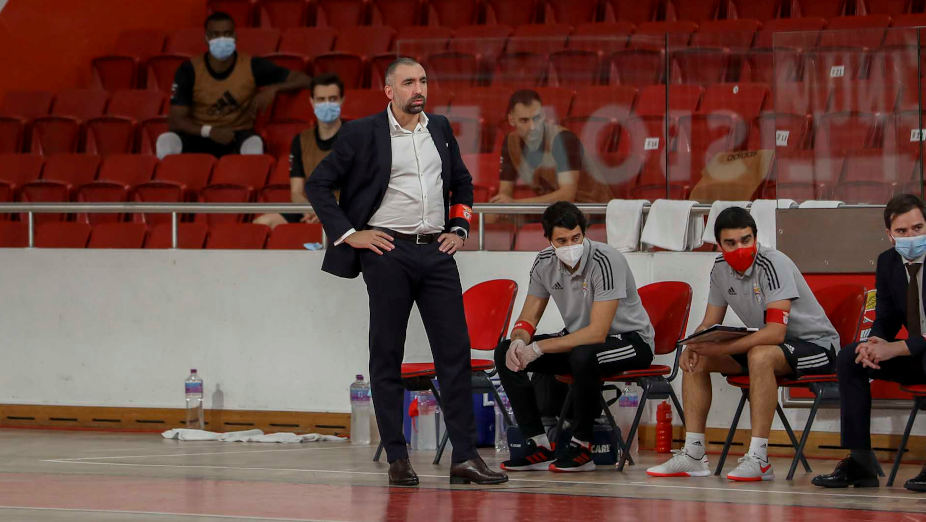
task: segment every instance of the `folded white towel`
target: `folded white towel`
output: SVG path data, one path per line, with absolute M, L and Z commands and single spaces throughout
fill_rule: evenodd
M 622 252 L 638 251 L 644 205 L 650 202 L 646 200 L 628 200 L 614 199 L 609 202 L 606 209 L 606 219 L 607 241 L 609 245 Z
M 282 443 L 295 443 L 325 441 L 343 441 L 348 439 L 344 437 L 314 433 L 300 435 L 286 432 L 266 434 L 261 429 L 255 429 L 224 433 L 219 433 L 202 430 L 179 428 L 168 430 L 162 433 L 163 438 L 187 441 L 210 441 L 235 442 Z
M 714 224 L 718 214 L 727 208 L 738 206 L 738 207 L 747 208 L 750 202 L 746 201 L 714 201 L 709 212 L 702 236 L 702 242 L 716 244 L 714 233 Z
M 841 206 L 845 203 L 841 201 L 829 200 L 808 200 L 800 203 L 799 208 L 836 208 Z
M 780 199 L 778 200 L 754 200 L 750 208 L 750 213 L 757 223 L 759 243 L 770 248 L 776 248 L 777 240 L 777 227 L 776 210 L 780 208 L 789 208 L 796 207 L 797 203 L 793 200 L 789 199 Z
M 703 219 L 691 219 L 691 209 L 696 203 L 695 201 L 658 199 L 651 205 L 642 234 L 642 241 L 650 245 L 669 250 L 680 251 L 696 248 L 702 244 L 700 240 L 703 230 Z

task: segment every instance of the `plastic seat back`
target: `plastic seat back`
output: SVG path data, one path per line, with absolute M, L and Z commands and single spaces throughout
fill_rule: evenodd
M 691 286 L 686 283 L 677 281 L 664 281 L 649 284 L 639 288 L 638 293 L 655 331 L 654 344 L 654 353 L 658 355 L 670 353 L 676 349 L 677 341 L 684 337 L 688 323 L 692 294 Z
M 515 281 L 507 279 L 496 279 L 479 283 L 468 289 L 463 294 L 464 311 L 470 339 L 471 349 L 487 351 L 494 350 L 507 333 L 515 299 L 519 288 Z
M 817 300 L 839 335 L 840 341 L 840 347 L 845 346 L 857 340 L 863 315 L 865 309 L 867 289 L 862 285 L 852 284 L 840 284 L 822 288 L 813 292 Z

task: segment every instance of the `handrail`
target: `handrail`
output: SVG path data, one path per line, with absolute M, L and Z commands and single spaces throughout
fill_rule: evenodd
M 178 214 L 229 214 L 280 213 L 298 213 L 312 211 L 312 205 L 297 203 L 178 203 L 132 202 L 98 203 L 43 202 L 39 203 L 0 203 L 0 214 L 11 213 L 27 213 L 28 233 L 28 247 L 34 247 L 34 214 L 49 213 L 171 213 L 171 228 L 172 248 L 177 248 L 177 227 L 179 220 Z M 482 214 L 540 214 L 549 206 L 545 204 L 515 203 L 502 204 L 478 203 L 473 206 L 473 210 L 479 217 L 479 250 L 484 250 L 485 220 L 481 218 Z M 580 203 L 576 205 L 586 214 L 599 215 L 606 213 L 607 203 Z M 691 213 L 699 216 L 708 214 L 711 208 L 709 204 L 696 203 L 692 208 Z M 883 208 L 885 205 L 863 204 L 848 204 L 838 208 Z M 644 204 L 643 213 L 648 214 L 652 204 Z M 326 244 L 324 230 L 322 244 Z

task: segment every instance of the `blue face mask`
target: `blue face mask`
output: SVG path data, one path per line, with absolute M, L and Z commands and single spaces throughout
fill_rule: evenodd
M 314 104 L 314 112 L 318 120 L 325 123 L 330 123 L 335 121 L 340 117 L 341 111 L 341 104 L 334 102 L 322 102 Z
M 919 235 L 921 236 L 905 237 L 897 237 L 893 238 L 895 242 L 895 250 L 904 258 L 909 261 L 913 260 L 925 254 L 926 254 L 926 235 Z
M 209 40 L 209 51 L 215 59 L 224 60 L 230 57 L 235 51 L 235 39 L 232 37 L 218 37 Z

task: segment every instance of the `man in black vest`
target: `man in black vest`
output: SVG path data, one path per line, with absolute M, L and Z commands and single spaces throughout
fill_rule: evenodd
M 866 341 L 844 347 L 837 356 L 841 409 L 841 426 L 842 446 L 850 450 L 850 455 L 839 463 L 833 473 L 814 477 L 813 484 L 827 488 L 862 487 L 878 487 L 879 483 L 870 437 L 871 397 L 869 379 L 878 379 L 910 384 L 926 384 L 926 315 L 923 311 L 923 263 L 926 256 L 926 210 L 921 199 L 913 194 L 902 194 L 891 199 L 884 209 L 884 223 L 894 247 L 879 255 L 876 272 L 876 317 Z M 913 491 L 926 491 L 926 466 L 920 473 L 906 482 L 905 487 Z M 902 325 L 908 330 L 908 340 L 893 340 Z
M 326 252 L 322 270 L 350 279 L 362 272 L 370 300 L 370 367 L 373 401 L 381 438 L 387 454 L 390 485 L 416 485 L 419 481 L 409 462 L 402 426 L 403 389 L 401 371 L 407 323 L 412 305 L 417 304 L 427 332 L 440 385 L 443 410 L 453 449 L 450 483 L 498 484 L 507 481 L 506 474 L 490 470 L 475 449 L 471 386 L 470 346 L 463 307 L 461 282 L 453 255 L 462 246 L 468 234 L 473 198 L 472 178 L 464 165 L 449 123 L 445 117 L 423 113 L 427 95 L 427 80 L 423 67 L 412 59 L 400 58 L 387 68 L 384 92 L 391 101 L 384 112 L 344 124 L 333 150 L 319 165 L 306 184 L 307 196 L 333 243 Z M 339 188 L 339 200 L 332 193 Z

